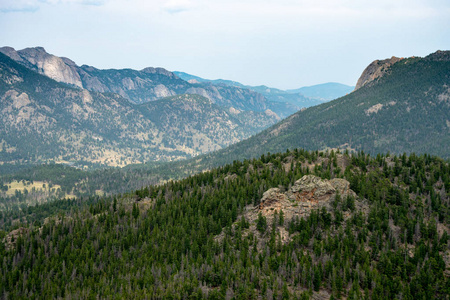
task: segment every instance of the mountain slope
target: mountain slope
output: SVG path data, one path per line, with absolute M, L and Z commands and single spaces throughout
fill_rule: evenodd
M 0 132 L 4 150 L 0 153 L 2 162 L 15 162 L 19 163 L 45 161 L 49 159 L 67 160 L 72 159 L 95 161 L 95 157 L 101 156 L 100 152 L 109 151 L 116 149 L 127 149 L 129 144 L 143 129 L 151 135 L 155 126 L 147 120 L 143 120 L 142 124 L 135 124 L 133 120 L 141 118 L 128 101 L 117 95 L 106 95 L 68 87 L 60 84 L 19 65 L 0 53 L 0 66 L 1 124 Z M 130 151 L 124 150 L 126 155 Z
M 389 151 L 393 153 L 428 153 L 450 158 L 450 51 L 443 52 L 439 51 L 424 58 L 411 58 L 402 60 L 391 66 L 384 75 L 348 95 L 333 101 L 316 106 L 297 113 L 257 135 L 221 151 L 205 157 L 204 163 L 226 162 L 257 156 L 267 152 L 277 152 L 300 147 L 308 149 L 343 148 L 366 151 L 375 154 Z
M 240 87 L 224 85 L 215 85 L 208 82 L 197 84 L 191 84 L 181 79 L 173 73 L 162 68 L 154 68 L 150 67 L 139 71 L 130 69 L 117 69 L 102 70 L 88 65 L 79 66 L 69 58 L 59 57 L 47 53 L 43 47 L 29 48 L 17 51 L 10 47 L 2 47 L 0 51 L 21 64 L 39 73 L 47 76 L 55 80 L 97 92 L 109 92 L 116 93 L 136 104 L 152 101 L 165 97 L 181 94 L 198 94 L 208 98 L 213 102 L 221 106 L 230 107 L 241 110 L 264 111 L 268 109 L 274 110 L 281 117 L 286 117 L 297 111 L 297 107 L 291 105 L 278 103 L 274 104 L 262 95 L 245 87 Z
M 242 112 L 235 109 L 221 107 L 212 103 L 208 99 L 195 95 L 180 96 L 177 101 L 163 100 L 141 106 L 135 105 L 119 95 L 110 93 L 99 93 L 67 86 L 30 70 L 0 53 L 0 145 L 0 162 L 5 163 L 33 163 L 52 161 L 99 163 L 113 166 L 152 160 L 171 160 L 189 157 L 212 150 L 216 150 L 249 136 L 278 121 L 278 116 L 270 111 L 262 112 Z M 201 112 L 201 118 L 188 113 L 192 111 Z M 170 112 L 172 119 L 164 119 L 161 117 Z
M 197 95 L 182 94 L 142 104 L 138 109 L 145 117 L 153 122 L 160 132 L 164 132 L 172 140 L 162 142 L 166 147 L 170 145 L 181 148 L 192 149 L 192 155 L 196 155 L 199 152 L 208 152 L 217 150 L 255 134 L 279 120 L 277 116 L 269 111 L 265 112 L 239 111 L 230 108 L 226 110 L 213 103 L 207 98 Z

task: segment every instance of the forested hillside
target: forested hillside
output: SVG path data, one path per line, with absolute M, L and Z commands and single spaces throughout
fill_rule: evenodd
M 450 293 L 449 211 L 450 169 L 448 162 L 430 155 L 379 155 L 372 157 L 363 153 L 310 152 L 296 149 L 282 153 L 264 155 L 257 159 L 237 162 L 178 181 L 144 188 L 132 194 L 109 198 L 92 197 L 83 201 L 59 201 L 18 211 L 3 212 L 1 216 L 2 224 L 0 251 L 2 259 L 0 294 L 6 298 L 137 298 L 257 299 L 261 297 L 279 299 L 446 299 Z

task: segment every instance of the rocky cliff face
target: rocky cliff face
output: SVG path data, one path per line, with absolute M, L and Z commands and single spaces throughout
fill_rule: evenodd
M 381 60 L 376 60 L 371 63 L 363 72 L 357 82 L 355 89 L 356 90 L 360 88 L 366 84 L 384 75 L 387 71 L 390 66 L 399 61 L 403 59 L 394 56 L 389 59 Z
M 111 92 L 116 93 L 126 98 L 135 103 L 141 103 L 155 100 L 162 97 L 172 96 L 180 92 L 178 88 L 185 86 L 187 83 L 180 79 L 174 74 L 162 68 L 146 68 L 141 71 L 128 69 L 118 70 L 101 70 L 91 66 L 84 65 L 80 67 L 74 62 L 67 58 L 55 56 L 46 52 L 44 48 L 40 47 L 23 49 L 18 51 L 10 47 L 2 47 L 0 51 L 16 61 L 33 70 L 54 80 L 79 87 L 98 92 Z
M 76 64 L 68 58 L 61 58 L 47 53 L 44 48 L 40 47 L 32 48 L 28 48 L 17 51 L 10 47 L 2 47 L 0 51 L 16 61 L 21 63 L 31 69 L 36 71 L 41 74 L 51 78 L 57 81 L 81 87 L 83 86 L 81 79 L 78 73 Z

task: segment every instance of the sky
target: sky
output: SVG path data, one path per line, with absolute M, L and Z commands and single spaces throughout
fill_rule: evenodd
M 283 89 L 291 89 L 328 82 L 338 82 L 354 86 L 365 67 L 374 60 L 392 57 L 425 56 L 437 50 L 450 50 L 450 0 L 444 0 L 222 0 L 0 0 L 0 46 L 11 46 L 17 50 L 29 47 L 41 46 L 54 55 L 68 57 L 80 65 L 86 64 L 104 69 L 162 67 L 172 71 L 181 71 L 209 79 L 228 79 L 251 85 L 263 85 Z

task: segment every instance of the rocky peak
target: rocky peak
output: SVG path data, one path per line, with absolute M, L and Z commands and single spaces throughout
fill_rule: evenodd
M 96 68 L 95 67 L 83 64 L 81 67 L 82 70 L 86 72 L 94 72 L 100 70 Z
M 47 53 L 44 47 L 40 46 L 36 46 L 38 47 L 27 48 L 24 50 L 26 50 L 29 49 L 27 50 L 38 52 L 47 54 Z
M 65 57 L 61 57 L 61 60 L 66 64 L 70 66 L 77 66 L 75 62 L 70 59 Z
M 381 77 L 387 72 L 388 68 L 397 62 L 403 59 L 404 58 L 400 58 L 393 56 L 389 59 L 381 60 L 376 60 L 369 64 L 363 72 L 357 82 L 355 89 L 356 90 L 360 88 L 370 82 L 371 82 L 377 78 Z
M 19 62 L 23 62 L 23 60 L 14 48 L 6 46 L 0 48 L 0 52 L 6 55 L 12 59 Z
M 17 51 L 17 54 L 24 59 L 35 65 L 53 56 L 53 55 L 50 54 L 46 52 L 46 50 L 42 47 L 30 47 L 32 48 L 27 48 Z
M 5 54 L 7 52 L 16 52 L 16 51 L 13 47 L 7 46 L 3 46 L 5 47 L 0 47 L 0 52 L 4 53 Z
M 156 68 L 152 67 L 148 67 L 141 70 L 142 72 L 152 74 L 158 74 L 170 77 L 171 78 L 177 79 L 180 78 L 173 73 L 163 68 L 158 67 Z
M 323 180 L 317 176 L 311 175 L 304 175 L 301 179 L 297 180 L 288 193 L 289 194 L 289 198 L 298 201 L 328 201 L 331 195 L 335 194 L 336 191 L 332 184 L 327 180 Z
M 2 47 L 0 51 L 16 61 L 34 70 L 41 74 L 60 82 L 71 84 L 80 87 L 82 87 L 81 79 L 76 69 L 76 64 L 72 61 L 66 58 L 61 58 L 48 53 L 46 51 L 43 47 L 26 48 L 22 50 L 17 51 L 10 47 Z

